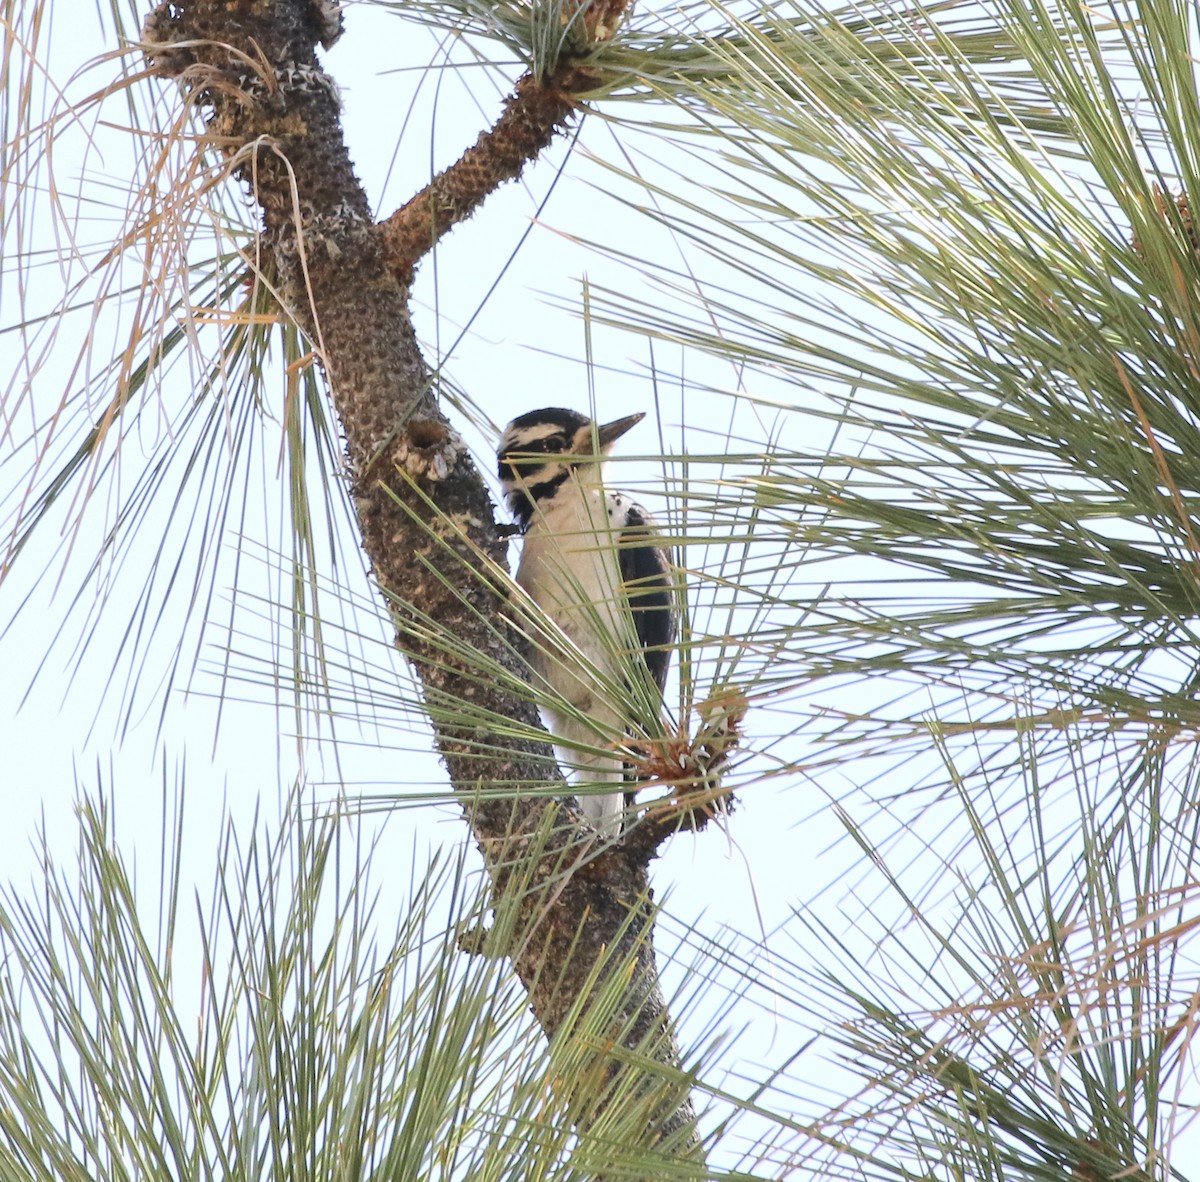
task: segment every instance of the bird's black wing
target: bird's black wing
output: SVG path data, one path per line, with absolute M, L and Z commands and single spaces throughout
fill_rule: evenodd
M 654 521 L 637 505 L 629 505 L 625 525 L 618 538 L 618 555 L 623 589 L 628 599 L 637 637 L 649 672 L 661 692 L 664 688 L 677 628 L 671 564 L 666 552 L 654 539 Z
M 628 600 L 639 645 L 648 671 L 661 693 L 664 688 L 677 630 L 672 567 L 667 551 L 656 542 L 654 521 L 640 506 L 631 503 L 625 507 L 624 526 L 617 538 L 619 566 L 623 590 Z M 637 777 L 627 764 L 625 778 L 628 785 L 623 794 L 625 807 L 631 817 L 635 806 Z

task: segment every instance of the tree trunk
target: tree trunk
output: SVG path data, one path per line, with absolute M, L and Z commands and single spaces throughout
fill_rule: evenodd
M 248 183 L 263 213 L 262 242 L 287 308 L 315 345 L 345 437 L 348 477 L 365 549 L 397 625 L 398 642 L 420 676 L 438 747 L 492 879 L 497 898 L 518 909 L 517 937 L 506 950 L 548 1037 L 560 1032 L 575 1002 L 623 964 L 633 966 L 613 1020 L 609 1042 L 648 1054 L 677 1075 L 679 1054 L 660 989 L 650 936 L 653 912 L 647 869 L 651 848 L 602 847 L 570 801 L 497 789 L 559 778 L 548 741 L 511 736 L 493 721 L 511 720 L 527 733 L 540 726 L 534 704 L 437 642 L 438 631 L 504 667 L 519 684 L 523 663 L 503 623 L 504 597 L 488 567 L 506 568 L 506 541 L 497 537 L 490 495 L 471 457 L 439 407 L 409 316 L 409 293 L 383 228 L 376 226 L 342 141 L 336 88 L 317 62 L 315 46 L 338 20 L 337 8 L 301 0 L 176 0 L 160 5 L 146 21 L 145 36 L 156 72 L 179 79 L 184 97 L 205 114 L 210 141 L 224 153 L 234 176 Z M 699 1158 L 692 1104 L 685 1084 L 660 1082 L 650 1121 L 674 1153 Z M 614 1082 L 624 1069 L 613 1056 L 602 1067 Z M 588 1125 L 600 1114 L 594 1106 L 575 1118 Z

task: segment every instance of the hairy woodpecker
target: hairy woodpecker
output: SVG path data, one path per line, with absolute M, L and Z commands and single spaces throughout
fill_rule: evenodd
M 499 475 L 507 503 L 525 540 L 515 579 L 572 642 L 578 653 L 555 652 L 550 644 L 535 645 L 534 672 L 553 695 L 569 704 L 568 709 L 545 708 L 548 725 L 567 763 L 577 767 L 579 784 L 625 784 L 625 763 L 615 747 L 648 705 L 658 715 L 676 629 L 672 569 L 668 554 L 656 537 L 655 520 L 626 494 L 604 489 L 604 462 L 614 443 L 645 416 L 639 413 L 602 425 L 570 409 L 548 408 L 524 414 L 507 425 L 498 447 Z M 621 833 L 625 788 L 613 792 L 581 795 L 582 811 L 601 832 L 614 836 Z

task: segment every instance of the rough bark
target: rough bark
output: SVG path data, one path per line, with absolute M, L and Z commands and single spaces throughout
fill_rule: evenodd
M 565 126 L 576 108 L 569 91 L 594 82 L 593 78 L 567 66 L 554 77 L 541 82 L 531 74 L 523 75 L 506 101 L 500 118 L 453 164 L 381 224 L 392 261 L 402 279 L 410 278 L 413 267 L 447 230 L 471 216 L 489 194 L 505 182 L 518 178 L 527 163 L 536 158 Z
M 317 61 L 314 43 L 329 33 L 328 15 L 304 0 L 173 0 L 154 9 L 144 28 L 149 55 L 159 74 L 179 79 L 185 99 L 205 113 L 210 142 L 227 155 L 233 175 L 247 183 L 261 209 L 263 246 L 272 255 L 288 309 L 316 344 L 345 438 L 347 466 L 364 547 L 396 618 L 401 646 L 419 674 L 428 702 L 454 701 L 483 721 L 492 716 L 538 727 L 535 707 L 431 643 L 405 604 L 418 604 L 426 617 L 519 676 L 520 661 L 495 625 L 505 605 L 484 574 L 484 557 L 503 567 L 507 541 L 497 537 L 490 496 L 472 459 L 438 406 L 408 312 L 408 290 L 400 283 L 343 143 L 336 89 Z M 680 1058 L 659 986 L 649 931 L 652 915 L 647 866 L 653 851 L 642 842 L 603 850 L 571 804 L 551 797 L 488 796 L 487 788 L 547 780 L 556 774 L 550 745 L 491 732 L 481 743 L 480 725 L 454 726 L 435 710 L 436 743 L 498 893 L 516 899 L 522 936 L 508 951 L 540 1024 L 549 1036 L 560 1030 L 596 965 L 629 954 L 635 965 L 612 1030 L 613 1041 L 677 1067 Z M 679 1154 L 697 1155 L 691 1100 L 682 1086 L 655 1122 Z

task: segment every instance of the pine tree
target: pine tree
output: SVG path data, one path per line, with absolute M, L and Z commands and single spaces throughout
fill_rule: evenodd
M 84 617 L 83 648 L 119 635 L 127 720 L 161 695 L 138 679 L 166 652 L 167 684 L 194 685 L 196 630 L 211 637 L 221 594 L 237 604 L 216 675 L 223 721 L 240 708 L 238 682 L 289 687 L 285 711 L 303 753 L 387 714 L 442 759 L 445 781 L 406 800 L 456 805 L 459 835 L 407 889 L 398 921 L 377 899 L 390 863 L 347 787 L 317 808 L 304 781 L 276 817 L 226 830 L 212 892 L 186 920 L 190 845 L 182 772 L 167 789 L 159 905 L 149 910 L 115 825 L 116 784 L 82 804 L 78 869 L 64 870 L 47 840 L 36 891 L 10 886 L 1 908 L 0 1163 L 12 1178 L 1187 1178 L 1197 980 L 1191 948 L 1196 871 L 1197 495 L 1200 258 L 1189 204 L 1200 189 L 1195 6 L 1143 4 L 713 5 L 636 12 L 625 5 L 412 0 L 395 8 L 397 37 L 431 26 L 490 125 L 455 160 L 379 217 L 346 146 L 332 45 L 352 46 L 359 15 L 324 0 L 179 0 L 102 19 L 109 50 L 76 80 L 47 40 L 66 0 L 6 6 L 2 174 L 4 339 L 18 343 L 4 399 L 6 539 L 0 596 L 20 629 L 19 588 L 46 534 L 66 528 L 68 559 L 85 550 L 87 571 L 65 616 Z M 582 284 L 581 395 L 545 394 L 533 360 L 524 406 L 604 401 L 610 373 L 656 399 L 661 436 L 628 471 L 666 508 L 685 615 L 668 713 L 623 742 L 642 779 L 640 821 L 616 843 L 584 824 L 541 724 L 525 660 L 554 630 L 512 586 L 480 427 L 496 425 L 497 393 L 453 381 L 455 348 L 423 341 L 415 324 L 450 332 L 451 317 L 425 308 L 457 235 L 494 223 L 512 183 L 555 165 L 606 192 L 583 237 L 605 278 Z M 732 930 L 653 892 L 663 856 L 684 846 L 702 863 L 755 812 L 781 834 L 769 864 L 747 845 L 764 908 Z M 281 575 L 257 640 L 290 639 L 262 659 L 239 638 L 255 608 L 239 574 L 256 545 L 237 508 L 265 488 L 283 493 L 287 542 L 264 561 Z M 69 182 L 55 155 L 81 125 L 94 149 Z M 546 341 L 531 317 L 526 341 L 462 340 L 484 358 Z M 104 592 L 114 570 L 145 562 L 136 599 Z M 406 663 L 399 673 L 369 639 L 381 620 Z M 188 939 L 198 944 L 194 973 L 176 967 Z M 383 805 L 406 801 L 402 768 Z M 345 561 L 362 548 L 371 585 Z

